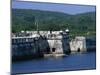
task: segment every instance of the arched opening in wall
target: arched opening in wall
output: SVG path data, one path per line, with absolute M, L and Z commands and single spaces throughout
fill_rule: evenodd
M 52 52 L 55 52 L 56 48 L 52 48 Z
M 78 48 L 78 52 L 80 52 L 80 48 Z

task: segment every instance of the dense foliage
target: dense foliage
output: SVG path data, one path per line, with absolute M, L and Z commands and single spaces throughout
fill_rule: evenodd
M 92 35 L 92 36 L 96 34 L 96 12 L 91 12 L 79 14 L 73 15 L 63 13 L 59 12 L 43 11 L 39 10 L 23 9 L 12 9 L 12 31 L 13 33 L 18 32 L 20 32 L 22 30 L 35 30 L 37 29 L 37 25 L 36 27 L 37 23 L 39 27 L 38 26 L 39 30 L 64 30 L 68 28 L 69 29 L 72 36 L 75 35 L 83 35 L 87 36 L 88 34 L 88 36 Z

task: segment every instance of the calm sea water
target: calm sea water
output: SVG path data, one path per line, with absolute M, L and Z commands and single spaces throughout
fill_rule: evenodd
M 27 61 L 19 62 L 12 63 L 12 65 L 11 69 L 12 73 L 28 73 L 43 72 L 58 71 L 66 71 L 79 70 L 94 69 L 96 68 L 96 54 L 95 52 L 91 52 L 89 53 L 79 54 L 75 54 L 64 57 L 56 58 L 51 57 L 53 58 L 49 57 L 51 58 L 46 58 L 35 60 L 31 60 Z

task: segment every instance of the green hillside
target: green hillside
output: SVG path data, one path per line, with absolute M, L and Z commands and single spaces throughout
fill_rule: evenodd
M 89 35 L 94 36 L 96 32 L 96 13 L 94 12 L 83 13 L 83 14 L 72 15 L 59 12 L 43 11 L 39 10 L 23 9 L 12 9 L 12 32 L 20 32 L 22 30 L 36 30 L 36 22 L 39 26 L 39 30 L 64 30 L 68 28 L 70 31 L 70 35 L 73 36 L 78 35 L 91 36 Z

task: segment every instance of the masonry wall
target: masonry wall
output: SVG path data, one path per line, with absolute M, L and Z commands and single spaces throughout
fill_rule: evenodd
M 50 51 L 51 53 L 60 54 L 68 54 L 70 52 L 69 43 L 69 37 L 68 33 L 64 32 L 63 33 L 55 34 L 51 33 L 53 34 L 50 35 L 51 37 L 47 39 L 50 47 Z
M 63 51 L 62 44 L 61 40 L 53 39 L 49 40 L 48 41 L 50 49 L 50 53 L 54 53 L 59 54 L 60 53 L 61 54 L 65 53 Z
M 13 57 L 17 57 L 21 58 L 22 57 L 26 58 L 28 56 L 32 56 L 32 58 L 35 57 L 41 56 L 40 57 L 44 55 L 45 54 L 68 54 L 69 50 L 70 52 L 69 45 L 69 38 L 67 33 L 66 32 L 62 33 L 57 32 L 53 32 L 51 35 L 51 33 L 45 36 L 43 35 L 38 35 L 38 37 L 18 37 L 12 38 L 12 55 Z
M 87 51 L 86 46 L 86 41 L 85 37 L 74 37 L 76 38 L 71 40 L 70 45 L 71 53 L 80 52 L 86 52 Z

